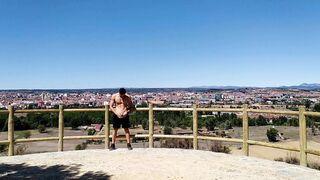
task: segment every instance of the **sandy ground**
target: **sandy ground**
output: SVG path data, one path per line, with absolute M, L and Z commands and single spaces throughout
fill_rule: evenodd
M 273 179 L 277 180 L 282 179 L 286 180 L 290 179 L 313 180 L 320 179 L 320 171 L 318 171 L 299 166 L 291 165 L 284 163 L 258 159 L 251 157 L 237 156 L 205 151 L 201 151 L 174 149 L 135 149 L 131 152 L 126 149 L 118 149 L 114 151 L 104 150 L 95 150 L 75 151 L 55 153 L 47 153 L 10 157 L 0 157 L 0 178 L 12 178 L 51 179 L 67 179 L 71 178 L 96 179 L 179 179 L 256 179 Z

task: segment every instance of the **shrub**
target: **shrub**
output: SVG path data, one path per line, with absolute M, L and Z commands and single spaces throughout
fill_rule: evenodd
M 0 153 L 1 153 L 7 150 L 8 146 L 7 144 L 0 144 Z
M 318 163 L 312 162 L 314 163 L 308 163 L 308 167 L 313 169 L 320 170 L 320 164 Z
M 87 147 L 87 143 L 81 143 L 83 144 L 78 144 L 75 148 L 75 150 L 85 150 Z
M 213 143 L 210 148 L 211 151 L 214 152 L 224 153 L 229 154 L 231 151 L 229 147 L 225 146 L 222 145 L 222 142 L 218 141 L 213 141 Z
M 289 164 L 293 164 L 298 165 L 300 164 L 300 160 L 296 157 L 291 156 L 287 156 L 285 159 L 285 162 Z
M 16 150 L 15 151 L 15 155 L 24 155 L 28 147 L 27 145 L 23 144 L 24 145 L 17 146 Z
M 281 157 L 277 158 L 275 158 L 274 161 L 284 162 L 284 159 Z
M 193 147 L 193 141 L 189 139 L 169 139 L 165 140 L 161 140 L 160 145 L 161 148 L 175 148 L 188 149 L 192 149 Z
M 271 129 L 268 129 L 266 134 L 268 138 L 269 142 L 277 142 L 277 140 L 278 130 L 274 128 L 269 128 Z
M 300 160 L 296 157 L 289 155 L 286 156 L 288 157 L 282 158 L 283 157 L 276 158 L 273 160 L 281 162 L 285 162 L 289 164 L 299 165 L 300 164 Z
M 164 134 L 169 135 L 173 134 L 172 133 L 172 128 L 165 126 L 164 129 Z
M 96 131 L 95 129 L 88 129 L 88 135 L 93 135 L 97 132 Z
M 144 120 L 142 122 L 142 127 L 144 130 L 148 130 L 149 129 L 148 125 L 148 121 Z
M 43 125 L 38 125 L 38 128 L 37 126 L 39 133 L 45 133 L 46 131 L 46 127 Z

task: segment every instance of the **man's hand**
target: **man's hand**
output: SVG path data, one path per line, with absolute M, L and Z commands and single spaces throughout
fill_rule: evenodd
M 125 111 L 124 111 L 122 115 L 124 117 L 126 117 L 128 115 L 129 111 L 129 110 Z

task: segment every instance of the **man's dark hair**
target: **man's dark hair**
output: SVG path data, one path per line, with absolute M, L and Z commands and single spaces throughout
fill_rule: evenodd
M 119 90 L 119 94 L 123 95 L 126 94 L 126 89 L 124 88 L 120 88 Z

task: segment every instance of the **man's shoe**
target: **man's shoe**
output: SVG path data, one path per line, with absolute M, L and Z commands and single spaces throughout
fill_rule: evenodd
M 111 151 L 116 149 L 115 146 L 115 144 L 111 144 L 110 148 L 108 149 Z
M 133 150 L 133 149 L 130 143 L 128 143 L 127 146 L 128 150 Z

